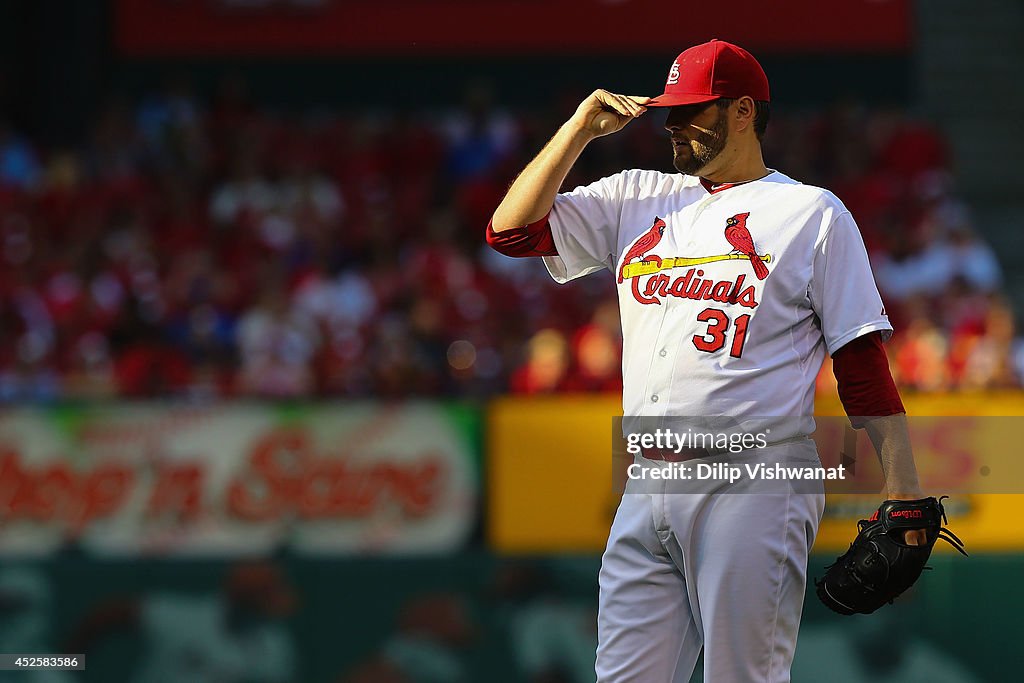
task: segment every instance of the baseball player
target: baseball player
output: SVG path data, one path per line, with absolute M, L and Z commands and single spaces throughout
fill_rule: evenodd
M 671 66 L 663 94 L 652 99 L 597 90 L 585 100 L 511 186 L 487 229 L 487 243 L 505 255 L 541 257 L 558 283 L 607 269 L 617 284 L 623 334 L 624 416 L 729 416 L 801 416 L 792 432 L 745 457 L 819 462 L 812 440 L 814 381 L 827 352 L 832 355 L 841 399 L 855 426 L 866 428 L 882 462 L 889 499 L 922 499 L 907 432 L 903 405 L 892 381 L 882 343 L 893 331 L 876 288 L 859 230 L 843 204 L 827 190 L 803 184 L 763 164 L 760 142 L 769 119 L 769 83 L 753 55 L 727 42 L 715 40 L 685 50 Z M 806 582 L 806 563 L 824 507 L 824 490 L 754 495 L 674 494 L 669 482 L 622 498 L 612 526 L 600 571 L 598 681 L 604 683 L 688 681 L 702 648 L 706 682 L 789 682 Z M 613 134 L 653 108 L 665 108 L 676 174 L 630 169 L 559 195 L 560 185 L 584 148 L 599 137 Z M 907 544 L 927 543 L 923 530 L 900 530 Z M 637 460 L 668 459 L 666 455 L 645 451 Z

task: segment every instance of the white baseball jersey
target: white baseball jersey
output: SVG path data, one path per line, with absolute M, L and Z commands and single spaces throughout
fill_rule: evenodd
M 774 172 L 759 180 L 709 192 L 695 176 L 631 170 L 557 196 L 549 221 L 558 255 L 544 259 L 553 277 L 560 283 L 607 267 L 617 280 L 624 340 L 624 416 L 674 416 L 771 417 L 773 446 L 732 456 L 768 461 L 818 461 L 813 441 L 795 438 L 812 431 L 814 381 L 825 354 L 871 331 L 891 332 L 858 229 L 848 211 L 833 194 Z M 755 681 L 787 683 L 803 605 L 807 562 L 824 506 L 823 487 L 783 494 L 715 495 L 743 491 L 749 483 L 713 484 L 706 490 L 663 480 L 652 486 L 629 481 L 616 515 L 601 566 L 596 672 L 599 683 L 665 683 L 687 680 L 702 649 L 706 680 L 724 683 Z M 662 465 L 636 456 L 648 468 Z
M 774 170 L 761 179 L 709 193 L 695 176 L 631 169 L 557 196 L 549 219 L 558 256 L 544 258 L 550 274 L 559 283 L 607 268 L 617 279 L 623 334 L 623 415 L 810 416 L 813 412 L 814 381 L 827 350 L 831 353 L 857 337 L 878 330 L 887 338 L 892 331 L 871 272 L 862 239 L 852 216 L 831 192 L 798 182 Z

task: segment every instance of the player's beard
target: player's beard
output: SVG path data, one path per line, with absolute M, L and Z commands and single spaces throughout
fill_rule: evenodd
M 691 153 L 681 152 L 679 148 L 674 148 L 673 164 L 679 172 L 689 175 L 698 175 L 700 171 L 713 161 L 724 149 L 727 143 L 728 135 L 728 119 L 720 109 L 719 115 L 709 132 L 699 131 L 695 138 L 691 138 L 688 144 Z

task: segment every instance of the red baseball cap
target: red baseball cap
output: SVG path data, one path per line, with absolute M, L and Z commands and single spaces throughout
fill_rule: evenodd
M 653 99 L 644 106 L 651 107 L 668 107 L 708 102 L 721 98 L 737 99 L 743 96 L 749 96 L 758 101 L 770 101 L 767 75 L 755 58 L 747 51 L 731 43 L 714 39 L 709 42 L 692 47 L 682 52 L 672 64 L 663 94 Z

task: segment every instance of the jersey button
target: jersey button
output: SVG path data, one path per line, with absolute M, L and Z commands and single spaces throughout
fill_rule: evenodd
M 660 356 L 663 357 L 667 356 L 667 351 L 666 349 L 662 349 L 659 353 Z
M 658 402 L 659 397 L 656 394 L 651 396 L 651 402 L 655 403 Z

